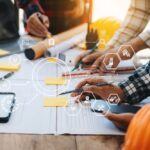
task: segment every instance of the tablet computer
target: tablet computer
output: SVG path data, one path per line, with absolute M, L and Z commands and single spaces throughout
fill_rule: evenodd
M 16 97 L 15 93 L 7 92 L 0 92 L 0 123 L 7 123 L 9 120 L 12 114 L 14 108 Z

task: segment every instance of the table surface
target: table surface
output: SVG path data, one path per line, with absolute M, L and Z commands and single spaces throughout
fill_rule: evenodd
M 102 150 L 120 150 L 123 143 L 124 137 L 122 136 L 93 136 L 65 135 L 60 135 L 56 136 L 52 135 L 32 135 L 12 134 L 0 134 L 0 150 L 47 150 L 73 150 L 84 150 L 88 149 L 97 150 L 101 149 Z M 15 41 L 8 43 L 0 44 L 0 48 L 6 49 L 12 51 L 17 51 L 19 48 L 18 42 L 16 39 Z
M 82 136 L 62 135 L 57 136 L 51 135 L 31 135 L 11 134 L 0 134 L 0 150 L 88 150 L 86 149 L 93 150 L 121 150 L 124 138 L 123 136 Z

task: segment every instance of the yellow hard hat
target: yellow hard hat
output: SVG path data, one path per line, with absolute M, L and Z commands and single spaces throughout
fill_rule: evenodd
M 99 37 L 99 39 L 101 43 L 99 48 L 101 49 L 105 48 L 105 46 L 107 43 L 112 37 L 116 31 L 120 26 L 121 25 L 121 21 L 113 17 L 104 17 L 106 18 L 101 18 L 96 21 L 95 22 L 91 24 L 91 28 L 97 29 Z

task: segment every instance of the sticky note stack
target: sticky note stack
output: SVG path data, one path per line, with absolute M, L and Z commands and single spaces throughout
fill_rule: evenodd
M 48 57 L 47 60 L 48 62 L 55 63 L 59 60 L 58 59 L 54 57 Z
M 5 50 L 1 49 L 0 50 L 0 56 L 4 55 L 9 54 L 9 52 Z
M 4 62 L 0 62 L 0 71 L 10 71 L 14 72 L 19 70 L 20 68 L 20 64 L 16 64 Z
M 44 100 L 44 105 L 43 103 L 44 107 L 64 107 L 68 106 L 68 98 L 66 97 L 46 97 Z
M 61 78 L 46 78 L 44 81 L 46 85 L 66 85 L 67 84 L 67 80 L 65 78 L 59 77 Z

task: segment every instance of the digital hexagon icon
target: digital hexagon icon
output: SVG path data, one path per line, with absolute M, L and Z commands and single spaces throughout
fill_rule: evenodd
M 133 66 L 133 69 L 137 69 L 138 67 L 137 63 L 131 58 L 134 58 L 135 54 L 136 54 L 134 48 L 130 45 L 121 45 L 118 50 L 118 54 L 121 60 L 130 60 L 130 62 L 128 62 L 132 65 L 130 66 Z
M 70 100 L 68 108 L 65 109 L 68 116 L 76 116 L 80 115 L 81 110 L 86 108 L 91 105 L 89 105 L 91 101 L 90 98 L 89 94 L 90 95 L 92 95 L 92 98 L 93 96 L 95 101 L 95 97 L 94 94 L 90 91 L 86 92 L 88 91 L 85 92 L 88 93 L 88 96 L 85 96 L 83 102 L 80 102 L 80 100 L 77 104 L 75 101 L 76 98 L 72 98 L 71 96 L 71 102 Z M 78 100 L 82 95 L 83 97 L 84 92 L 82 92 L 78 97 Z
M 123 60 L 129 59 L 135 55 L 135 53 L 134 48 L 130 45 L 121 45 L 118 50 L 118 53 L 122 61 Z
M 65 109 L 68 116 L 78 116 L 79 115 L 82 108 L 82 107 L 81 103 L 74 103 L 76 102 L 72 103 L 74 102 L 70 103 L 68 107 Z
M 55 39 L 54 38 L 50 38 L 49 40 L 48 38 L 48 42 L 49 46 L 55 46 Z
M 119 64 L 121 60 L 118 54 L 119 53 L 110 53 L 106 54 L 103 60 L 103 62 L 104 66 L 107 71 L 111 71 L 109 70 L 113 71 L 117 70 Z
M 91 96 L 86 96 L 85 99 L 84 104 L 90 103 L 90 108 L 92 111 L 93 112 L 94 112 L 96 116 L 103 116 L 107 115 L 108 111 L 109 113 L 110 108 L 109 103 L 106 101 L 101 100 L 96 98 L 96 97 L 93 92 L 89 91 L 86 91 L 86 93 L 89 93 L 87 94 Z M 92 97 L 91 99 L 89 98 Z
M 106 116 L 109 111 L 110 111 L 110 106 L 108 102 L 103 100 L 93 100 L 95 101 L 91 102 L 91 109 L 94 113 L 95 112 L 96 115 L 98 116 L 102 115 L 100 116 Z
M 80 115 L 81 109 L 82 109 L 82 105 L 81 102 L 77 103 L 75 102 L 75 98 L 69 96 L 68 99 L 69 99 L 69 103 L 68 107 L 65 108 L 65 111 L 67 115 L 72 117 L 72 116 L 76 117 L 76 116 Z
M 109 95 L 107 99 L 108 103 L 112 105 L 113 104 L 119 104 L 121 99 L 120 98 L 118 94 L 116 93 L 113 93 L 109 94 Z

